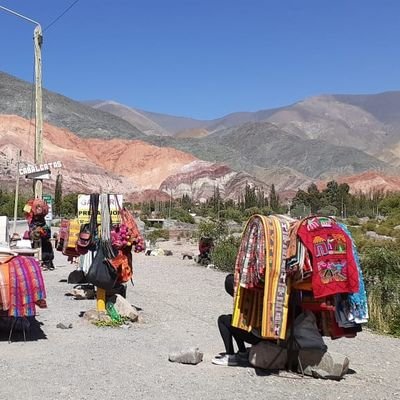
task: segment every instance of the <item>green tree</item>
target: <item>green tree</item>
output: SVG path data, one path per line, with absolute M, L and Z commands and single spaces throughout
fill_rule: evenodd
M 271 209 L 275 212 L 276 212 L 279 210 L 280 204 L 279 196 L 276 192 L 274 183 L 273 185 L 272 183 L 269 196 L 269 205 Z
M 247 182 L 245 187 L 244 202 L 244 209 L 252 208 L 257 206 L 257 198 L 256 189 L 255 187 L 251 187 Z
M 54 214 L 58 216 L 61 212 L 62 202 L 62 176 L 59 172 L 59 174 L 57 174 L 55 189 L 54 204 Z
M 321 208 L 322 202 L 322 197 L 320 192 L 316 184 L 312 183 L 307 189 L 307 193 L 306 200 L 307 204 L 310 208 L 310 210 L 312 214 L 316 214 L 319 209 Z
M 400 211 L 400 193 L 395 193 L 389 195 L 385 198 L 380 201 L 379 204 L 379 208 L 380 212 L 384 215 L 388 215 L 394 212 L 396 212 Z
M 63 197 L 62 202 L 60 215 L 73 217 L 77 215 L 77 206 L 78 194 L 76 193 L 71 193 Z

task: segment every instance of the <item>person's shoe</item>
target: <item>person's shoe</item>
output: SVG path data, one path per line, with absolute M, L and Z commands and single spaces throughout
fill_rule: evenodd
M 232 354 L 222 354 L 224 355 L 219 355 L 215 357 L 212 359 L 212 363 L 216 365 L 229 366 L 238 366 L 239 364 L 238 356 L 236 354 L 230 355 Z

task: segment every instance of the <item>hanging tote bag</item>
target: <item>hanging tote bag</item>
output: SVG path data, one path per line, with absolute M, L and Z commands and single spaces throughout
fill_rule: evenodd
M 81 255 L 86 254 L 89 250 L 95 246 L 96 239 L 97 235 L 97 219 L 99 199 L 99 194 L 90 194 L 90 223 L 81 225 L 80 231 L 76 245 L 76 251 Z
M 98 242 L 96 254 L 86 276 L 89 283 L 91 283 L 97 287 L 107 290 L 111 290 L 116 284 L 118 280 L 118 273 L 115 267 L 111 264 L 110 260 L 114 259 L 116 255 L 114 250 L 112 247 L 110 237 L 111 219 L 108 194 L 101 194 L 99 199 L 101 210 L 101 238 Z
M 71 219 L 73 220 L 69 220 L 69 223 L 65 239 L 64 241 L 62 253 L 66 256 L 74 257 L 78 257 L 80 255 L 79 254 L 76 250 L 76 245 L 80 231 L 80 227 L 79 220 L 77 219 Z
M 97 287 L 102 288 L 106 290 L 111 290 L 116 284 L 118 280 L 118 274 L 117 269 L 113 266 L 109 260 L 114 258 L 114 254 L 110 248 L 108 242 L 101 239 L 99 242 L 96 254 L 86 276 L 87 281 L 91 283 Z

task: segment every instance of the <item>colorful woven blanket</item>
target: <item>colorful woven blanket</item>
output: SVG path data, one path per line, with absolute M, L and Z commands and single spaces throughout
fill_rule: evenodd
M 8 315 L 14 317 L 20 317 L 33 316 L 37 313 L 35 307 L 37 303 L 41 307 L 45 307 L 45 303 L 46 293 L 41 269 L 38 261 L 32 257 L 16 256 L 9 263 L 10 291 L 10 305 Z
M 279 216 L 267 216 L 255 215 L 250 218 L 243 233 L 242 240 L 235 267 L 235 296 L 232 326 L 249 331 L 253 329 L 259 329 L 262 337 L 270 339 L 285 339 L 286 331 L 289 289 L 286 284 L 286 255 L 289 236 L 289 219 Z

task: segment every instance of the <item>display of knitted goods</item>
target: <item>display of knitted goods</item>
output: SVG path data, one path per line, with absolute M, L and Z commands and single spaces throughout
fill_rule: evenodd
M 36 306 L 43 308 L 47 307 L 46 300 L 46 293 L 41 268 L 39 263 L 34 257 L 17 256 L 13 256 L 5 263 L 1 264 L 0 269 L 1 273 L 0 284 L 0 302 L 3 310 L 7 310 L 10 317 L 27 317 L 36 315 Z
M 298 230 L 298 236 L 309 252 L 312 264 L 312 282 L 314 297 L 318 298 L 340 293 L 357 293 L 359 289 L 359 283 L 357 266 L 354 257 L 352 247 L 352 241 L 347 234 L 333 219 L 322 217 L 310 217 L 303 221 Z
M 287 217 L 279 216 L 267 216 L 255 215 L 249 219 L 245 229 L 236 262 L 235 269 L 235 287 L 234 308 L 232 320 L 232 326 L 249 331 L 256 329 L 260 330 L 262 338 L 273 339 L 284 339 L 286 335 L 289 291 L 286 281 L 286 254 L 289 236 L 289 221 Z

